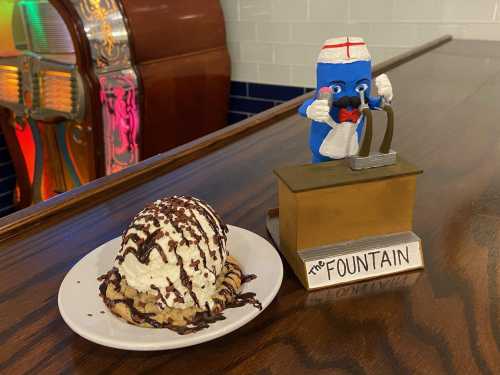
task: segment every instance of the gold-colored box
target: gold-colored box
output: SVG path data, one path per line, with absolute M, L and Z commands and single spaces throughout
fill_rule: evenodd
M 316 164 L 283 167 L 274 171 L 278 178 L 279 192 L 279 247 L 296 273 L 303 282 L 306 278 L 304 265 L 297 255 L 302 251 L 348 241 L 353 241 L 364 238 L 403 232 L 412 231 L 413 215 L 416 187 L 416 176 L 423 171 L 398 156 L 396 164 L 387 166 L 356 171 L 351 169 L 347 159 Z

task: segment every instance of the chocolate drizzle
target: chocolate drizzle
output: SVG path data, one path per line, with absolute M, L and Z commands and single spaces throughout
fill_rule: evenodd
M 236 294 L 234 297 L 233 301 L 226 303 L 225 308 L 234 308 L 243 306 L 247 304 L 251 304 L 252 305 L 259 310 L 262 310 L 262 306 L 261 302 L 256 299 L 256 294 L 252 292 L 246 292 L 248 293 Z
M 200 307 L 198 299 L 196 295 L 193 290 L 192 283 L 184 267 L 183 260 L 181 256 L 177 252 L 177 244 L 173 247 L 173 251 L 177 258 L 178 265 L 180 266 L 180 279 L 182 284 L 188 291 L 191 297 L 197 306 Z M 172 218 L 171 224 L 174 227 L 176 231 L 181 233 L 183 240 L 188 242 L 182 231 L 175 223 Z
M 157 291 L 158 295 L 157 296 L 162 302 L 165 307 L 168 306 L 167 303 L 167 302 L 163 296 L 159 288 L 153 284 L 151 284 L 150 288 L 156 291 Z
M 167 262 L 166 254 L 164 253 L 163 248 L 156 242 L 164 236 L 164 235 L 160 228 L 151 233 L 146 229 L 150 226 L 142 225 L 133 225 L 137 229 L 141 228 L 146 237 L 144 240 L 136 233 L 129 234 L 123 237 L 123 243 L 126 244 L 130 239 L 137 245 L 137 249 L 131 246 L 127 247 L 123 250 L 123 254 L 117 256 L 117 261 L 121 264 L 128 253 L 133 253 L 142 264 L 149 264 L 149 257 L 152 250 L 156 249 L 161 256 L 164 262 Z
M 115 290 L 119 292 L 121 288 L 120 284 L 122 279 L 116 267 L 113 267 L 112 269 L 105 274 L 97 278 L 98 281 L 103 281 L 103 282 L 100 286 L 100 293 L 105 295 L 105 290 L 107 289 L 103 289 L 105 283 L 107 288 L 107 284 L 112 283 L 115 289 Z
M 240 307 L 244 305 L 249 304 L 253 305 L 256 309 L 262 310 L 262 306 L 261 302 L 256 299 L 256 294 L 252 292 L 242 293 L 238 293 L 231 284 L 224 281 L 223 284 L 227 289 L 222 291 L 229 292 L 232 296 L 229 303 L 225 303 L 225 308 L 233 308 Z M 226 273 L 226 277 L 230 276 L 231 274 L 235 274 L 235 276 L 238 272 L 241 280 L 241 285 L 250 282 L 258 277 L 254 274 L 250 274 L 244 275 L 240 268 L 237 264 L 232 263 L 232 267 L 237 271 L 230 270 Z
M 247 283 L 257 278 L 258 277 L 254 274 L 249 274 L 247 275 L 243 275 L 241 281 L 242 284 Z
M 167 281 L 169 284 L 170 285 L 166 288 L 166 292 L 171 293 L 169 292 L 173 292 L 175 297 L 173 301 L 175 303 L 183 303 L 185 302 L 183 297 L 182 296 L 182 295 L 175 287 L 168 277 L 167 276 Z
M 206 232 L 204 231 L 202 227 L 192 210 L 190 210 L 191 216 L 192 217 L 194 218 L 195 224 L 198 230 L 201 234 L 206 242 L 209 249 L 210 251 L 210 243 L 207 236 Z M 198 249 L 203 262 L 204 268 L 207 268 L 207 262 L 205 253 L 201 247 L 200 248 L 199 239 L 197 236 L 193 235 L 198 240 L 197 247 Z

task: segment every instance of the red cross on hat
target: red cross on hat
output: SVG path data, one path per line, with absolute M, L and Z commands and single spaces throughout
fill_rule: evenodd
M 318 58 L 318 62 L 327 63 L 347 63 L 357 61 L 370 61 L 371 57 L 365 43 L 362 38 L 356 37 L 341 37 L 327 40 L 324 44 Z

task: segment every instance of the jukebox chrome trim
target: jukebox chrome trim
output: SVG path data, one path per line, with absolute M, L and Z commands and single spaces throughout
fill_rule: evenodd
M 103 132 L 105 140 L 105 174 L 111 174 L 138 162 L 139 158 L 138 136 L 140 132 L 141 121 L 139 107 L 139 92 L 138 77 L 131 60 L 131 51 L 129 37 L 125 24 L 124 16 L 115 0 L 70 0 L 80 16 L 89 42 L 95 72 L 100 85 L 102 112 Z M 111 108 L 114 104 L 117 108 Z
M 104 131 L 106 163 L 105 166 L 106 174 L 111 174 L 136 163 L 139 161 L 139 115 L 138 98 L 137 79 L 135 73 L 132 69 L 128 69 L 120 71 L 107 73 L 100 76 L 99 80 L 101 88 L 100 97 L 102 105 L 102 112 L 104 127 Z
M 80 16 L 82 20 L 86 34 L 90 44 L 92 57 L 94 62 L 95 69 L 98 74 L 117 70 L 126 69 L 131 67 L 131 59 L 129 37 L 125 24 L 124 18 L 115 0 L 71 0 L 74 7 Z

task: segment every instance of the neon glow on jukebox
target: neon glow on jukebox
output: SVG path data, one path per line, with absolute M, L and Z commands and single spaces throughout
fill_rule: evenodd
M 119 171 L 144 159 L 225 126 L 229 88 L 229 58 L 226 46 L 223 16 L 218 1 L 208 1 L 201 4 L 178 4 L 174 1 L 66 0 L 3 0 L 0 4 L 0 123 L 14 162 L 17 178 L 17 204 L 21 207 L 46 199 L 99 177 Z M 193 30 L 189 38 L 181 30 Z

